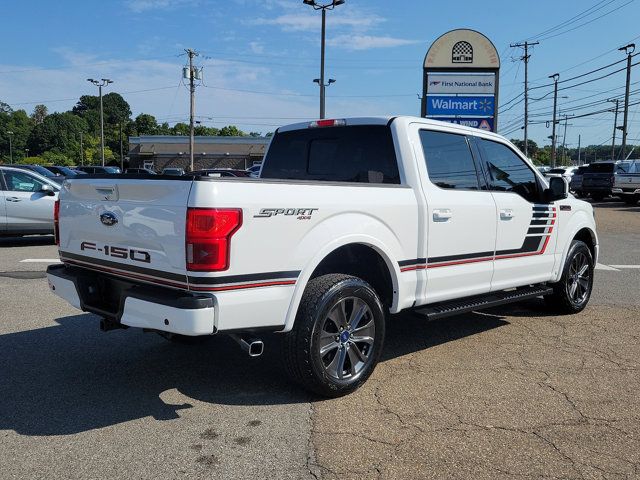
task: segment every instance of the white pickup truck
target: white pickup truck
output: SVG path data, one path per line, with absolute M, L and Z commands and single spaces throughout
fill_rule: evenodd
M 252 356 L 262 353 L 261 332 L 281 332 L 284 358 L 292 377 L 308 389 L 325 396 L 339 396 L 354 390 L 372 373 L 384 345 L 385 323 L 394 321 L 393 314 L 409 309 L 433 319 L 534 297 L 545 297 L 558 311 L 572 313 L 584 309 L 590 297 L 598 246 L 592 206 L 568 195 L 567 180 L 557 177 L 547 182 L 514 146 L 497 134 L 410 116 L 313 121 L 278 128 L 268 149 L 259 179 L 195 177 L 84 176 L 65 181 L 55 217 L 61 264 L 48 268 L 50 290 L 78 308 L 102 316 L 102 329 L 140 327 L 169 336 L 231 334 Z

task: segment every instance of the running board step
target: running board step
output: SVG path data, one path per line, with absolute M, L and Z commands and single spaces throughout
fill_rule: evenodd
M 423 315 L 429 320 L 435 320 L 446 317 L 516 302 L 553 293 L 553 289 L 545 285 L 521 287 L 516 289 L 468 297 L 451 301 L 442 302 L 419 308 L 413 311 L 418 314 Z

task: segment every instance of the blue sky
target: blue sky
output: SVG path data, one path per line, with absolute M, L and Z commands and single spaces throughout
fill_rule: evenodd
M 124 94 L 135 115 L 143 111 L 171 123 L 188 120 L 188 91 L 181 82 L 181 68 L 187 60 L 183 50 L 190 46 L 201 53 L 196 63 L 204 68 L 204 84 L 197 89 L 197 116 L 202 123 L 210 126 L 237 125 L 247 131 L 272 131 L 276 126 L 318 116 L 317 86 L 311 80 L 318 77 L 320 16 L 300 0 L 154 0 L 64 1 L 27 0 L 5 4 L 0 35 L 0 100 L 30 112 L 36 103 L 45 103 L 51 111 L 70 109 L 81 94 L 95 94 L 95 89 L 84 79 L 108 77 L 116 82 L 107 89 Z M 623 59 L 617 48 L 635 39 L 640 50 L 640 2 L 632 0 L 541 1 L 533 2 L 458 0 L 454 2 L 417 1 L 348 0 L 327 15 L 327 76 L 338 81 L 327 90 L 327 115 L 332 117 L 397 114 L 419 115 L 418 95 L 422 87 L 422 61 L 430 43 L 447 30 L 466 27 L 481 31 L 494 42 L 502 58 L 500 101 L 504 105 L 522 91 L 523 64 L 515 60 L 521 53 L 508 44 L 528 38 L 543 38 L 532 54 L 530 65 L 531 86 L 545 85 L 549 74 L 561 71 L 561 80 Z M 559 100 L 560 110 L 624 93 L 624 71 L 561 93 L 569 98 Z M 566 143 L 576 145 L 580 133 L 583 145 L 610 142 L 613 114 L 608 112 L 592 117 L 570 120 Z M 509 137 L 521 138 L 522 102 L 505 111 L 499 120 Z M 640 138 L 638 105 L 631 108 L 629 138 Z M 546 144 L 550 130 L 543 124 L 530 127 L 530 138 Z M 551 95 L 530 105 L 543 121 L 551 106 Z M 590 12 L 549 33 L 539 35 L 590 8 Z M 551 91 L 546 86 L 531 93 L 535 99 Z M 603 105 L 573 111 L 579 113 L 602 109 Z M 632 82 L 640 80 L 640 69 L 634 68 Z M 602 71 L 607 73 L 624 64 Z

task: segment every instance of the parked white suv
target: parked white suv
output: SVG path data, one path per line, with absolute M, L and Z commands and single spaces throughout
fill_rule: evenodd
M 580 312 L 589 301 L 598 246 L 592 206 L 568 196 L 566 179 L 555 177 L 548 182 L 516 148 L 501 136 L 475 129 L 414 117 L 320 120 L 279 128 L 272 139 L 258 180 L 187 175 L 173 179 L 151 177 L 143 180 L 109 176 L 89 176 L 64 182 L 59 213 L 59 253 L 64 265 L 48 267 L 50 289 L 76 307 L 103 316 L 102 329 L 140 327 L 172 335 L 209 335 L 229 332 L 253 355 L 261 354 L 260 332 L 281 332 L 285 358 L 292 377 L 310 390 L 326 396 L 338 396 L 355 390 L 372 372 L 383 348 L 386 322 L 395 321 L 390 315 L 410 308 L 428 318 L 438 318 L 543 295 L 558 312 Z

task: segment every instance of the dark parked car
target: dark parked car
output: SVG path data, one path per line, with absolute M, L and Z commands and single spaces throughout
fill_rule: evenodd
M 232 169 L 203 169 L 201 170 L 197 170 L 192 172 L 191 174 L 196 175 L 206 176 L 213 177 L 250 177 L 250 173 L 244 170 Z
M 43 176 L 56 183 L 61 184 L 63 179 L 46 168 L 39 165 L 9 165 L 10 167 L 17 168 L 24 170 L 27 170 L 35 172 Z
M 615 175 L 619 173 L 627 173 L 629 166 L 631 162 L 623 161 L 605 161 L 601 162 L 591 163 L 583 175 L 582 182 L 582 186 L 581 190 L 584 195 L 590 195 L 594 200 L 599 201 L 612 194 L 612 190 L 615 180 Z
M 168 168 L 164 168 L 162 171 L 162 175 L 166 175 L 179 176 L 186 174 L 183 168 L 170 167 Z
M 145 168 L 129 168 L 125 170 L 125 174 L 129 174 L 148 175 L 158 175 L 153 170 Z
M 47 166 L 43 167 L 50 171 L 57 176 L 68 177 L 72 177 L 85 173 L 80 171 L 74 170 L 68 167 L 62 166 Z
M 120 167 L 106 166 L 80 166 L 75 169 L 84 172 L 88 174 L 120 174 L 121 172 Z

